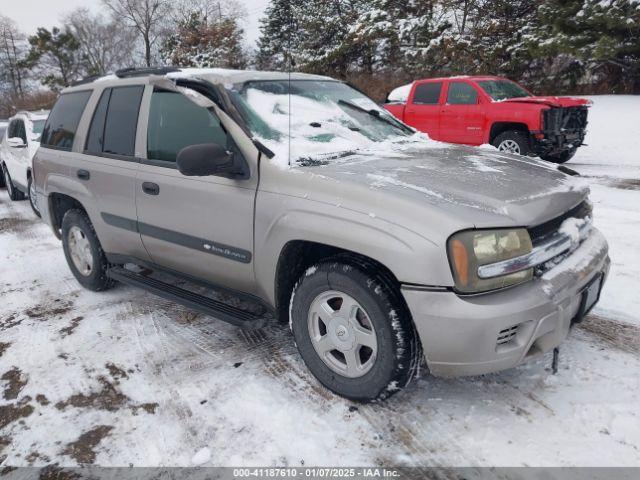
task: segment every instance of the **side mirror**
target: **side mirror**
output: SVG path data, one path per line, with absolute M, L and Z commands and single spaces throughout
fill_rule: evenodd
M 219 144 L 212 143 L 204 144 L 191 145 L 180 150 L 177 156 L 177 165 L 179 172 L 186 176 L 234 175 L 234 167 L 233 154 L 229 152 Z
M 22 148 L 26 147 L 26 143 L 19 137 L 12 137 L 7 140 L 8 145 L 13 148 Z

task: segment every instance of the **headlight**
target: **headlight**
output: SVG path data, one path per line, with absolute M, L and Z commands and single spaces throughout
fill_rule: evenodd
M 532 244 L 529 234 L 526 229 L 498 229 L 494 230 L 468 230 L 453 235 L 448 242 L 448 253 L 457 291 L 464 293 L 477 293 L 511 286 L 531 279 L 533 275 L 533 269 L 529 269 L 515 273 L 493 278 L 483 279 L 478 276 L 478 267 L 514 258 L 530 253 L 532 249 Z

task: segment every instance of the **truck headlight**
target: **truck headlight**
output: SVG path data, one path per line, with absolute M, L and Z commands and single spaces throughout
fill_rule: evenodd
M 529 234 L 526 229 L 497 229 L 493 230 L 470 230 L 457 233 L 450 237 L 448 243 L 448 255 L 455 282 L 456 290 L 462 293 L 478 293 L 514 285 L 531 279 L 533 275 L 533 268 L 502 276 L 483 279 L 478 276 L 478 267 L 514 258 L 530 253 L 532 249 L 532 244 Z

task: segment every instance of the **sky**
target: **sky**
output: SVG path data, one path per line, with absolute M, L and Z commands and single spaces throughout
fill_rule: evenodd
M 16 21 L 20 29 L 29 34 L 35 33 L 37 27 L 42 26 L 49 28 L 59 23 L 61 16 L 78 7 L 87 7 L 98 12 L 103 8 L 100 0 L 0 0 L 0 14 L 7 16 Z M 247 43 L 254 47 L 259 35 L 259 20 L 270 0 L 252 0 L 243 2 L 248 14 L 243 25 L 246 35 Z

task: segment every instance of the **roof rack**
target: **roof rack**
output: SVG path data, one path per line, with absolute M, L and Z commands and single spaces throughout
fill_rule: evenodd
M 144 76 L 153 75 L 165 75 L 169 73 L 182 71 L 176 67 L 167 66 L 165 67 L 155 67 L 133 68 L 127 68 L 115 71 L 115 75 L 119 78 L 124 78 Z

